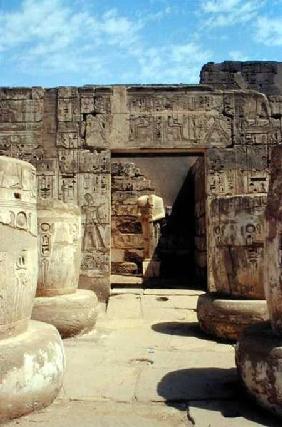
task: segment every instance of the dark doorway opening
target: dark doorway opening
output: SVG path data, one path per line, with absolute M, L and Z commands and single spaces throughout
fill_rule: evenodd
M 145 285 L 161 287 L 206 288 L 206 245 L 205 222 L 205 186 L 204 157 L 186 154 L 145 154 L 112 154 L 112 239 L 111 258 L 112 274 L 136 277 L 142 280 L 142 230 L 136 202 L 141 195 L 154 194 L 162 198 L 165 206 L 165 217 L 159 223 L 160 236 L 156 248 L 156 257 L 159 261 L 160 265 L 158 277 L 147 279 Z

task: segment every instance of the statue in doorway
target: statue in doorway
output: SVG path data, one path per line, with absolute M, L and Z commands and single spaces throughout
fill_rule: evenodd
M 142 227 L 144 239 L 144 244 L 143 276 L 147 278 L 152 277 L 158 277 L 160 269 L 160 262 L 157 257 L 156 250 L 160 236 L 160 222 L 165 216 L 165 210 L 163 200 L 161 197 L 152 194 L 139 197 L 137 201 Z

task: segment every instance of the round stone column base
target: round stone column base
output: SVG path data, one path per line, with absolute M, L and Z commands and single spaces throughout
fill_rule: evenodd
M 261 405 L 277 415 L 282 416 L 282 338 L 274 334 L 271 328 L 270 322 L 262 322 L 247 328 L 242 334 L 236 346 L 236 361 L 238 373 L 242 382 L 252 397 Z
M 48 297 L 36 297 L 34 303 L 32 314 L 32 319 L 52 324 L 57 328 L 62 338 L 65 338 L 88 332 L 94 327 L 97 317 L 97 309 L 98 301 L 94 291 L 78 289 L 75 293 L 71 294 Z
M 62 385 L 65 362 L 64 361 L 64 352 L 61 338 L 56 329 L 51 325 L 39 322 L 30 321 L 26 331 L 14 337 L 0 340 L 0 422 L 6 421 L 26 414 L 49 405 L 56 397 Z
M 247 300 L 225 299 L 217 297 L 207 293 L 198 297 L 197 314 L 200 326 L 203 331 L 208 334 L 227 341 L 237 341 L 242 331 L 248 326 L 258 322 L 268 320 L 269 318 L 266 300 Z

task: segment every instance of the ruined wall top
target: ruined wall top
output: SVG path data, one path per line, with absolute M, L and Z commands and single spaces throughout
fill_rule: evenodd
M 225 61 L 221 63 L 217 63 L 209 62 L 203 66 L 200 75 L 200 83 L 210 85 L 218 89 L 246 89 L 256 90 L 267 95 L 282 95 L 282 63 L 273 61 L 248 61 L 244 62 L 236 61 Z

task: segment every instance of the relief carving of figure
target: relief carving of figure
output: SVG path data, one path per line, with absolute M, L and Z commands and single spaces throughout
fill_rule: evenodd
M 103 213 L 102 208 L 105 204 L 105 202 L 96 205 L 91 194 L 86 193 L 84 197 L 87 205 L 82 207 L 82 211 L 85 216 L 85 221 L 83 242 L 82 247 L 83 251 L 90 251 L 94 249 L 105 251 L 107 248 L 105 232 L 105 228 L 102 223 L 104 217 Z

